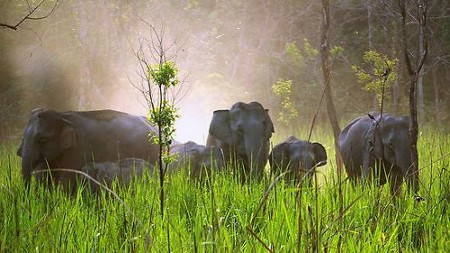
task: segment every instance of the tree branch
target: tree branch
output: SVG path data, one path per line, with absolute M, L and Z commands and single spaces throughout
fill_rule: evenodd
M 42 16 L 35 17 L 31 17 L 42 5 L 46 0 L 41 0 L 33 9 L 28 1 L 27 2 L 29 10 L 27 14 L 18 22 L 14 25 L 4 23 L 0 23 L 0 28 L 6 28 L 14 30 L 17 30 L 20 26 L 21 24 L 27 20 L 39 20 L 44 19 L 48 17 L 53 13 L 57 6 L 59 0 L 55 0 L 54 4 L 51 10 L 46 14 Z

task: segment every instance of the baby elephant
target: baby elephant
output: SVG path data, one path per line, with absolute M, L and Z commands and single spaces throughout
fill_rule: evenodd
M 91 162 L 85 165 L 82 169 L 83 172 L 87 174 L 91 177 L 110 188 L 113 181 L 117 178 L 118 182 L 125 187 L 129 185 L 133 178 L 142 176 L 143 172 L 146 170 L 153 171 L 153 165 L 146 161 L 142 159 L 136 158 L 126 158 L 116 162 Z M 92 191 L 97 193 L 101 188 L 99 185 L 91 180 L 86 180 L 88 181 Z
M 211 175 L 212 168 L 217 171 L 223 169 L 225 165 L 223 153 L 221 148 L 215 146 L 211 146 L 207 147 L 196 143 L 191 141 L 187 141 L 189 142 L 176 144 L 171 146 L 170 154 L 177 154 L 177 161 L 169 165 L 169 172 L 172 172 L 177 169 L 187 169 L 187 170 L 192 179 L 204 179 L 207 175 Z
M 274 147 L 269 157 L 269 161 L 272 173 L 279 174 L 279 173 L 289 171 L 285 177 L 287 180 L 299 183 L 303 178 L 303 177 L 311 179 L 316 167 L 325 165 L 327 161 L 327 156 L 325 148 L 319 143 L 312 143 L 308 141 L 298 140 L 295 136 L 290 136 L 284 141 Z

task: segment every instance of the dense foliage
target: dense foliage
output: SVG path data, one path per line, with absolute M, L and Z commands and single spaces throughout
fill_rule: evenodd
M 32 108 L 46 106 L 61 109 L 88 109 L 110 107 L 127 111 L 138 106 L 130 81 L 137 73 L 136 61 L 132 48 L 145 31 L 145 22 L 166 24 L 165 34 L 177 42 L 176 63 L 181 73 L 186 73 L 185 105 L 198 104 L 196 114 L 209 116 L 212 110 L 227 108 L 236 101 L 260 101 L 276 115 L 282 110 L 279 98 L 272 91 L 271 86 L 279 80 L 292 81 L 292 105 L 299 115 L 295 125 L 309 124 L 313 115 L 319 110 L 318 105 L 323 91 L 318 53 L 320 46 L 318 41 L 321 16 L 320 1 L 302 0 L 226 1 L 193 0 L 185 1 L 96 1 L 74 0 L 59 2 L 55 11 L 46 19 L 24 23 L 17 31 L 0 29 L 0 135 L 16 134 L 16 126 L 23 126 Z M 408 104 L 404 62 L 401 55 L 400 20 L 397 1 L 356 1 L 340 0 L 331 2 L 330 44 L 332 48 L 332 85 L 339 118 L 346 120 L 377 108 L 373 93 L 364 89 L 351 66 L 363 66 L 365 52 L 372 51 L 398 62 L 395 68 L 397 75 L 391 88 L 388 108 L 393 113 L 408 113 Z M 450 78 L 448 65 L 450 33 L 449 1 L 429 1 L 427 25 L 428 51 L 423 89 L 423 107 L 421 119 L 447 122 L 450 102 L 446 87 Z M 26 1 L 1 1 L 0 6 L 0 22 L 13 23 L 27 13 Z M 407 1 L 409 51 L 416 57 L 417 23 L 412 17 L 417 13 L 415 1 Z M 51 1 L 42 6 L 43 13 L 53 6 Z

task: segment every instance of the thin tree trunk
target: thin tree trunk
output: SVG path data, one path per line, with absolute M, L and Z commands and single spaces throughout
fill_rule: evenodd
M 366 0 L 367 15 L 368 35 L 368 51 L 373 50 L 373 13 L 372 0 Z M 378 100 L 376 95 L 374 93 L 373 98 L 373 106 L 374 108 L 378 108 Z
M 338 121 L 336 110 L 333 101 L 332 97 L 332 93 L 330 84 L 329 49 L 328 35 L 329 25 L 329 0 L 322 0 L 323 12 L 321 31 L 320 38 L 321 42 L 320 47 L 321 65 L 323 74 L 323 79 L 326 103 L 326 107 L 328 116 L 332 127 L 335 144 L 337 158 L 337 164 L 338 174 L 341 174 L 342 170 L 342 165 L 340 157 L 340 153 L 339 149 L 338 140 L 341 130 L 339 126 Z
M 333 131 L 335 150 L 336 164 L 337 168 L 339 200 L 339 217 L 343 212 L 343 194 L 341 185 L 342 179 L 342 168 L 343 164 L 338 141 L 341 130 L 339 126 L 336 110 L 333 102 L 330 81 L 330 75 L 329 52 L 330 48 L 328 35 L 330 24 L 330 19 L 329 0 L 322 0 L 322 22 L 320 30 L 320 48 L 321 64 L 323 75 L 323 81 L 326 103 L 327 112 Z M 339 238 L 337 247 L 337 251 L 341 252 L 342 235 L 341 234 L 343 224 L 341 219 L 338 220 L 338 228 Z M 319 226 L 316 231 L 320 231 Z M 318 234 L 317 238 L 320 238 Z
M 419 72 L 418 73 L 417 81 L 418 97 L 418 118 L 419 122 L 422 122 L 424 118 L 424 95 L 423 80 L 425 64 L 424 62 L 422 67 L 421 65 Z M 419 17 L 419 24 L 418 31 L 419 29 L 418 40 L 418 45 L 419 51 L 418 49 L 419 56 L 421 58 L 425 51 L 424 45 L 425 47 L 425 39 L 424 28 L 425 28 L 421 23 Z M 418 3 L 419 5 L 423 5 L 422 1 L 419 0 Z M 422 15 L 420 12 L 420 6 L 418 15 Z
M 401 27 L 402 31 L 403 51 L 405 61 L 408 71 L 410 88 L 409 91 L 410 123 L 409 129 L 411 141 L 411 149 L 412 167 L 408 173 L 408 183 L 409 189 L 413 189 L 415 194 L 419 188 L 419 163 L 417 146 L 418 134 L 417 105 L 417 88 L 419 77 L 427 55 L 425 33 L 423 33 L 418 46 L 420 50 L 421 46 L 424 50 L 417 60 L 417 64 L 414 67 L 411 62 L 410 55 L 408 51 L 407 42 L 406 19 L 406 9 L 404 0 L 399 0 L 399 5 L 402 18 L 402 23 Z M 417 0 L 418 8 L 417 18 L 419 22 L 419 30 L 425 30 L 426 24 L 426 2 L 423 0 Z
M 400 62 L 398 62 L 395 67 L 397 73 L 397 77 L 394 83 L 391 88 L 392 111 L 396 115 L 399 111 L 399 97 L 401 93 L 402 92 L 399 92 L 401 86 L 402 74 L 402 70 Z M 392 40 L 392 49 L 393 53 L 392 54 L 395 58 L 400 59 L 401 57 L 401 50 L 400 39 L 398 39 L 398 24 L 397 20 L 393 20 L 393 34 L 391 38 Z
M 440 126 L 441 125 L 440 99 L 439 93 L 440 91 L 438 83 L 437 71 L 437 67 L 433 67 L 431 71 L 433 83 L 434 97 L 434 102 L 435 118 L 438 126 Z
M 368 46 L 369 50 L 372 50 L 373 48 L 372 40 L 373 36 L 373 27 L 372 10 L 372 0 L 366 0 L 367 9 L 368 27 Z
M 80 67 L 79 71 L 80 75 L 79 91 L 78 108 L 80 110 L 85 109 L 86 105 L 86 96 L 88 88 L 91 82 L 91 75 L 89 67 L 87 43 L 88 33 L 88 25 L 86 21 L 86 9 L 85 5 L 84 0 L 79 0 L 78 3 L 79 16 L 80 20 L 79 36 L 81 47 L 80 63 Z

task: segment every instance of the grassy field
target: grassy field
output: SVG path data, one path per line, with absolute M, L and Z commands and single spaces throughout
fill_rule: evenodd
M 420 135 L 419 145 L 421 189 L 419 194 L 426 200 L 418 202 L 404 190 L 396 200 L 391 197 L 387 186 L 381 188 L 370 185 L 353 187 L 347 180 L 340 184 L 336 178 L 335 162 L 330 158 L 328 165 L 320 168 L 314 187 L 295 188 L 281 180 L 273 184 L 273 179 L 243 185 L 230 174 L 213 174 L 213 184 L 207 185 L 191 181 L 182 172 L 165 180 L 166 195 L 163 216 L 160 211 L 158 179 L 150 175 L 137 180 L 127 189 L 112 187 L 118 196 L 97 197 L 80 188 L 78 196 L 70 197 L 58 190 L 49 191 L 41 187 L 26 193 L 20 174 L 20 160 L 16 155 L 17 143 L 3 143 L 0 148 L 0 252 L 197 252 L 340 252 L 447 252 L 450 239 L 450 216 L 448 212 L 450 196 L 450 135 L 434 131 L 427 131 Z M 312 139 L 321 140 L 327 150 L 329 157 L 334 157 L 332 137 L 320 132 L 314 134 Z

